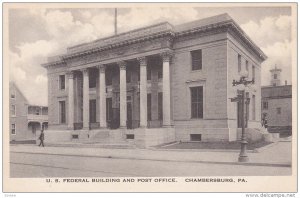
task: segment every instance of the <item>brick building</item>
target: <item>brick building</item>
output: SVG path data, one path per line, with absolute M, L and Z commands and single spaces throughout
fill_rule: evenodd
M 260 89 L 262 89 L 262 118 L 267 118 L 268 122 L 268 132 L 274 132 L 280 133 L 283 135 L 290 135 L 292 131 L 292 85 L 287 85 L 286 80 L 284 85 L 281 84 L 281 74 L 280 76 L 282 70 L 276 67 L 274 69 L 270 70 L 271 74 L 271 79 L 270 86 L 264 86 Z
M 54 57 L 49 57 L 48 62 L 42 65 L 48 70 L 49 129 L 46 133 L 46 141 L 52 142 L 61 141 L 95 141 L 99 139 L 109 141 L 128 140 L 139 146 L 149 146 L 168 142 L 198 140 L 205 141 L 236 140 L 238 126 L 237 117 L 239 109 L 236 103 L 232 103 L 229 98 L 235 97 L 237 93 L 236 88 L 232 86 L 232 80 L 238 80 L 241 72 L 247 70 L 250 78 L 255 78 L 255 84 L 256 88 L 247 94 L 251 98 L 248 127 L 259 128 L 261 118 L 260 107 L 261 92 L 260 85 L 261 63 L 266 59 L 266 55 L 259 49 L 228 14 L 223 14 L 176 26 L 165 22 L 67 48 L 67 53 Z
M 30 104 L 15 83 L 11 82 L 9 86 L 10 104 L 10 112 L 9 116 L 10 128 L 9 126 L 10 134 L 10 141 L 35 140 L 38 136 L 42 126 L 45 130 L 48 125 L 48 106 L 43 106 Z

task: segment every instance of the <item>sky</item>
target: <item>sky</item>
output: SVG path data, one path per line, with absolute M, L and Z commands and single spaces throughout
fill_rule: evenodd
M 110 36 L 114 34 L 114 8 L 97 8 L 47 9 L 31 8 L 29 9 L 13 9 L 9 10 L 9 56 L 10 80 L 15 82 L 20 89 L 31 104 L 42 105 L 47 105 L 48 101 L 47 80 L 47 70 L 40 65 L 47 62 L 47 57 L 60 54 L 66 52 L 67 47 L 105 37 Z M 202 7 L 200 3 L 199 6 L 191 7 L 186 7 L 182 6 L 178 7 L 138 7 L 118 8 L 118 33 L 153 24 L 164 21 L 167 21 L 174 25 L 220 14 L 227 13 L 235 20 L 246 33 L 261 49 L 269 58 L 262 65 L 262 85 L 270 85 L 270 69 L 277 65 L 277 67 L 282 69 L 281 79 L 283 84 L 286 79 L 291 85 L 291 52 L 292 54 L 291 20 L 292 20 L 290 7 Z

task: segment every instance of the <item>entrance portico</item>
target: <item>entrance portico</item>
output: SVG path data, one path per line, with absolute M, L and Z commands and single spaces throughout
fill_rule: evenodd
M 118 128 L 125 129 L 143 128 L 164 127 L 171 127 L 170 102 L 170 74 L 169 70 L 170 64 L 170 53 L 163 53 L 158 55 L 146 56 L 142 56 L 134 59 L 126 60 L 104 64 L 99 64 L 96 66 L 83 68 L 79 70 L 70 70 L 67 75 L 68 79 L 68 130 L 74 130 L 109 129 L 114 129 Z M 158 116 L 159 108 L 159 103 L 163 103 L 163 116 Z M 154 100 L 147 101 L 148 96 L 151 96 L 153 90 L 155 93 L 152 97 Z M 159 78 L 159 71 L 163 71 L 162 75 Z M 162 93 L 162 97 L 159 98 L 159 93 Z M 152 111 L 153 106 L 157 109 Z M 75 113 L 74 109 L 80 110 Z M 150 112 L 147 111 L 150 106 Z M 154 91 L 152 87 L 156 87 Z M 163 101 L 158 100 L 163 99 Z

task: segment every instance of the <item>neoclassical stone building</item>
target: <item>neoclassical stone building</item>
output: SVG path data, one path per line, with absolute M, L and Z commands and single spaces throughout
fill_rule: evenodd
M 106 141 L 111 142 L 128 141 L 139 146 L 147 146 L 176 141 L 205 141 L 236 140 L 238 124 L 237 117 L 240 108 L 228 98 L 236 97 L 237 91 L 232 85 L 233 79 L 238 80 L 242 71 L 247 70 L 250 78 L 255 78 L 255 84 L 256 88 L 247 94 L 251 101 L 248 107 L 249 118 L 248 127 L 255 128 L 260 128 L 260 104 L 261 96 L 260 83 L 261 63 L 266 59 L 266 55 L 259 49 L 228 14 L 220 15 L 176 26 L 165 22 L 67 48 L 67 52 L 59 56 L 49 58 L 47 63 L 42 66 L 48 69 L 49 117 L 49 128 L 46 134 L 46 141 L 52 142 L 61 141 Z

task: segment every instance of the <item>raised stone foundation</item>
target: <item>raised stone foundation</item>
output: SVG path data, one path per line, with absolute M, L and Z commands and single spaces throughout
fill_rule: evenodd
M 170 127 L 171 128 L 155 128 L 151 129 L 147 128 L 139 128 L 131 130 L 123 129 L 110 130 L 108 129 L 86 130 L 74 130 L 52 131 L 45 131 L 45 143 L 73 142 L 94 143 L 122 143 L 126 142 L 130 144 L 133 144 L 140 148 L 146 148 L 150 146 L 153 146 L 166 143 L 173 142 L 175 141 L 175 129 Z M 127 139 L 127 135 L 133 135 L 132 138 L 134 139 Z

